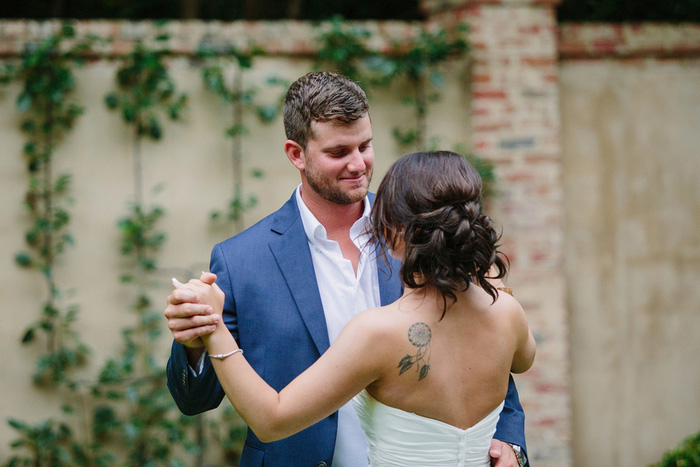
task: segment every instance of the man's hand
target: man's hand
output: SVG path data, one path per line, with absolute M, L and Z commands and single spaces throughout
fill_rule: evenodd
M 204 350 L 204 346 L 200 336 L 214 332 L 217 324 L 221 319 L 220 315 L 214 312 L 211 306 L 201 303 L 197 295 L 190 286 L 173 279 L 174 291 L 167 297 L 167 306 L 164 311 L 164 315 L 168 322 L 168 326 L 175 340 L 185 346 L 189 362 L 196 361 Z M 200 280 L 207 284 L 213 284 L 216 279 L 215 274 L 203 273 Z
M 506 443 L 492 438 L 489 454 L 491 458 L 491 465 L 494 467 L 520 467 L 514 451 L 512 447 Z

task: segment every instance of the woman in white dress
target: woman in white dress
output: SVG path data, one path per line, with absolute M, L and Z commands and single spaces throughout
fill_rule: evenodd
M 393 304 L 364 311 L 349 322 L 334 343 L 317 362 L 278 393 L 251 368 L 221 319 L 215 332 L 203 338 L 221 384 L 234 407 L 261 441 L 269 442 L 285 438 L 325 418 L 352 399 L 368 440 L 368 457 L 370 466 L 489 466 L 489 447 L 508 387 L 509 374 L 527 371 L 534 361 L 535 343 L 522 308 L 510 294 L 498 292 L 507 268 L 497 249 L 498 236 L 481 206 L 481 180 L 475 169 L 459 154 L 442 152 L 407 154 L 392 165 L 380 185 L 371 215 L 372 233 L 376 244 L 388 245 L 390 254 L 404 262 L 399 273 L 404 285 L 404 295 Z M 191 280 L 188 285 L 202 301 L 221 314 L 224 298 L 210 273 L 197 280 Z M 295 342 L 288 342 L 291 353 Z

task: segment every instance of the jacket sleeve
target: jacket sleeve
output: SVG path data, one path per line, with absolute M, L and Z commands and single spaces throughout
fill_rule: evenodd
M 176 404 L 182 413 L 186 415 L 195 415 L 217 407 L 223 398 L 224 393 L 208 358 L 204 362 L 202 371 L 198 376 L 193 375 L 186 358 L 184 348 L 180 343 L 174 341 L 172 347 L 166 370 L 168 388 Z
M 223 399 L 225 394 L 217 378 L 209 358 L 205 358 L 201 373 L 195 376 L 189 366 L 186 357 L 183 345 L 174 341 L 166 369 L 168 389 L 181 412 L 187 415 L 195 415 L 209 410 L 218 407 Z M 212 251 L 210 265 L 210 270 L 217 275 L 217 282 L 224 292 L 226 296 L 224 307 L 224 322 L 237 340 L 237 321 L 233 303 L 229 277 L 226 269 L 221 246 L 217 244 Z
M 509 384 L 504 407 L 501 413 L 494 438 L 498 440 L 520 446 L 527 457 L 524 422 L 525 420 L 525 415 L 520 402 L 517 389 L 512 376 L 509 377 Z

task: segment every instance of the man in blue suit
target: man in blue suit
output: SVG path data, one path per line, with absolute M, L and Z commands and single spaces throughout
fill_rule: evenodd
M 301 174 L 301 185 L 280 209 L 245 231 L 215 246 L 212 251 L 210 267 L 225 295 L 223 319 L 245 353 L 247 361 L 278 392 L 313 363 L 325 352 L 347 322 L 361 310 L 391 303 L 400 297 L 399 264 L 389 264 L 368 245 L 367 227 L 372 195 L 368 193 L 374 159 L 368 102 L 362 89 L 344 76 L 326 72 L 306 74 L 291 85 L 284 102 L 285 154 Z M 218 316 L 185 288 L 177 288 L 169 297 L 165 315 L 175 340 L 167 367 L 168 387 L 181 412 L 192 415 L 217 407 L 224 395 L 199 336 L 212 332 Z M 249 429 L 240 466 L 314 466 L 355 467 L 367 465 L 364 435 L 352 407 L 348 404 L 329 417 L 290 438 L 272 443 L 262 443 Z M 525 456 L 524 417 L 512 379 L 491 452 L 497 467 L 516 467 L 525 463 L 517 455 Z

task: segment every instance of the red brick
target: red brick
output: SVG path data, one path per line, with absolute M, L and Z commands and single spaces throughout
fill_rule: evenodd
M 476 92 L 472 94 L 474 98 L 479 99 L 503 99 L 507 97 L 507 93 L 504 91 L 483 91 L 481 92 Z
M 554 58 L 532 57 L 526 57 L 522 59 L 522 63 L 525 65 L 537 67 L 552 66 L 556 66 L 559 61 Z

